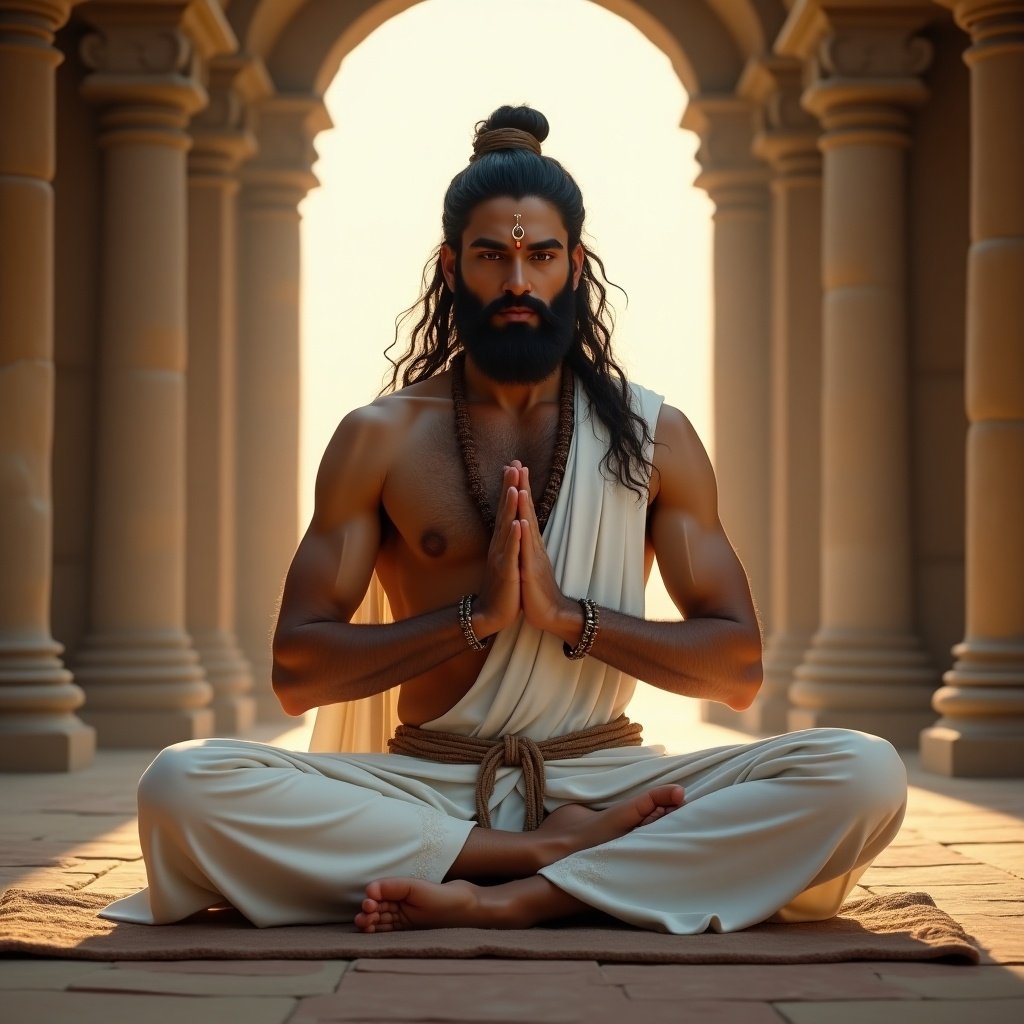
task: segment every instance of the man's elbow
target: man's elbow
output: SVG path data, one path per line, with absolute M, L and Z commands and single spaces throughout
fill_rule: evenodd
M 275 637 L 272 654 L 271 680 L 273 690 L 284 712 L 290 716 L 299 717 L 313 706 L 304 696 L 300 682 L 301 676 L 295 652 L 290 650 L 279 638 Z
M 743 711 L 751 706 L 763 682 L 763 668 L 761 647 L 759 642 L 755 650 L 753 649 L 740 658 L 735 671 L 732 691 L 726 704 L 734 711 Z

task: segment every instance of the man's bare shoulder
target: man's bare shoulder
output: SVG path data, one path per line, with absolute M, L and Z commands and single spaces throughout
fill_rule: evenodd
M 347 506 L 352 498 L 377 501 L 389 470 L 421 416 L 446 412 L 450 407 L 450 393 L 446 373 L 379 397 L 370 403 L 352 410 L 343 417 L 327 446 L 319 468 L 316 485 L 316 515 L 332 519 L 331 510 L 343 499 Z
M 665 402 L 661 408 L 656 427 L 653 458 L 655 483 L 658 495 L 667 503 L 678 506 L 703 507 L 712 514 L 717 506 L 717 488 L 711 463 L 701 439 L 686 414 Z

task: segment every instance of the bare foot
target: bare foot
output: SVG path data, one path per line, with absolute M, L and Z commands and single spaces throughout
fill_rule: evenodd
M 486 915 L 480 898 L 484 888 L 462 880 L 437 883 L 417 879 L 397 878 L 386 878 L 369 883 L 361 911 L 353 918 L 358 930 L 369 933 L 424 928 L 481 926 Z
M 418 879 L 386 878 L 371 882 L 367 887 L 361 910 L 353 919 L 357 929 L 366 933 L 428 928 L 459 927 L 516 928 L 528 927 L 541 921 L 573 914 L 584 908 L 583 904 L 539 875 L 490 887 L 477 885 L 463 880 L 435 883 Z
M 539 838 L 543 837 L 547 851 L 542 859 L 541 867 L 578 851 L 591 848 L 621 837 L 634 829 L 654 822 L 682 805 L 684 801 L 683 787 L 676 785 L 663 785 L 652 789 L 640 796 L 621 802 L 601 811 L 595 811 L 580 805 L 565 805 L 550 813 L 535 833 Z

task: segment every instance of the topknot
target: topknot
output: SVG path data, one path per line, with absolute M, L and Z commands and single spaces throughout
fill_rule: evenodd
M 493 112 L 488 119 L 477 123 L 474 140 L 472 162 L 487 153 L 499 150 L 527 149 L 541 156 L 541 144 L 548 134 L 550 125 L 542 113 L 525 105 L 513 106 L 503 105 Z

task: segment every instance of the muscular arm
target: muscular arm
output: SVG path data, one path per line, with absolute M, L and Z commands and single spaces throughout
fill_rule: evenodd
M 393 623 L 376 625 L 350 623 L 369 585 L 381 544 L 380 507 L 382 489 L 393 454 L 401 439 L 401 411 L 379 402 L 346 416 L 325 452 L 317 480 L 315 509 L 312 521 L 297 550 L 287 576 L 273 646 L 273 686 L 284 710 L 295 716 L 320 705 L 357 699 L 387 690 L 466 650 L 454 605 Z
M 649 515 L 649 534 L 666 588 L 683 617 L 683 621 L 651 621 L 600 608 L 601 626 L 590 655 L 658 687 L 682 695 L 719 701 L 739 711 L 750 705 L 761 683 L 761 637 L 746 575 L 718 519 L 715 477 L 703 447 L 685 416 L 676 409 L 665 406 L 659 418 L 654 459 L 656 492 Z M 579 639 L 583 622 L 579 606 L 559 595 L 543 614 L 548 629 L 573 646 Z M 528 563 L 539 566 L 541 557 L 535 543 L 524 542 Z M 524 607 L 530 608 L 525 591 L 532 572 L 524 567 Z M 535 521 L 530 523 L 530 542 L 536 539 Z

